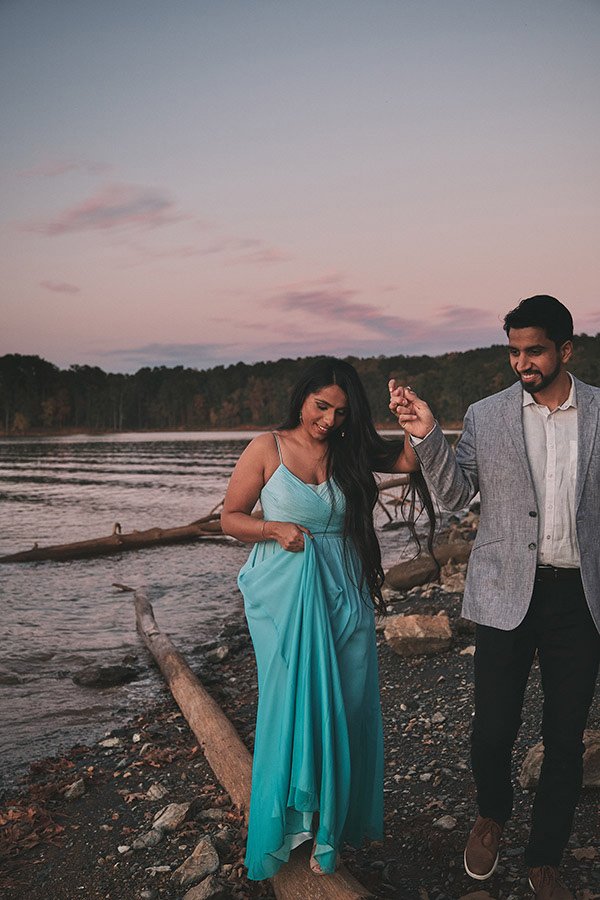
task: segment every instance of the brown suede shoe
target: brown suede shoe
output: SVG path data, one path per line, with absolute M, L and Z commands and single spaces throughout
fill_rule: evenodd
M 574 900 L 574 896 L 571 892 L 560 879 L 558 867 L 548 866 L 535 867 L 529 869 L 529 882 L 530 886 L 539 900 Z
M 495 871 L 499 858 L 499 845 L 504 827 L 491 818 L 485 818 L 478 815 L 468 839 L 464 853 L 464 869 L 471 878 L 482 881 L 488 879 Z

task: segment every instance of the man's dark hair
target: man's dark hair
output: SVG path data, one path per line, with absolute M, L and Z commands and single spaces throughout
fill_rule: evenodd
M 545 331 L 548 338 L 553 341 L 558 349 L 566 342 L 573 339 L 573 320 L 570 312 L 558 299 L 547 295 L 537 295 L 522 300 L 517 307 L 507 313 L 504 319 L 504 329 L 508 336 L 510 328 L 540 327 Z

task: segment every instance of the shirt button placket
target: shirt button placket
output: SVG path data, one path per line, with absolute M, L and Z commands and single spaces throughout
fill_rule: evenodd
M 556 481 L 556 446 L 555 415 L 549 414 L 546 418 L 546 436 L 547 440 L 546 467 L 546 497 L 545 520 L 545 537 L 544 542 L 545 546 L 546 556 L 551 559 L 552 536 L 554 533 L 554 496 Z

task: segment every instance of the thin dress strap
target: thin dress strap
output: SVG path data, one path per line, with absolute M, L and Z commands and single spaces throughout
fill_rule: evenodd
M 274 437 L 278 452 L 280 461 L 281 464 L 284 465 L 283 460 L 282 453 L 279 436 L 276 432 L 272 432 L 272 433 Z

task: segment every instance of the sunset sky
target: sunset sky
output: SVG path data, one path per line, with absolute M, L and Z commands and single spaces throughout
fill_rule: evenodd
M 3 0 L 0 4 L 0 93 L 1 97 L 0 210 L 0 353 L 38 354 L 60 366 L 89 363 L 110 371 L 134 371 L 144 365 L 211 365 L 327 352 L 337 354 L 437 353 L 504 342 L 500 318 L 521 298 L 538 292 L 556 295 L 573 310 L 577 331 L 600 332 L 600 2 L 591 0 L 161 0 Z

